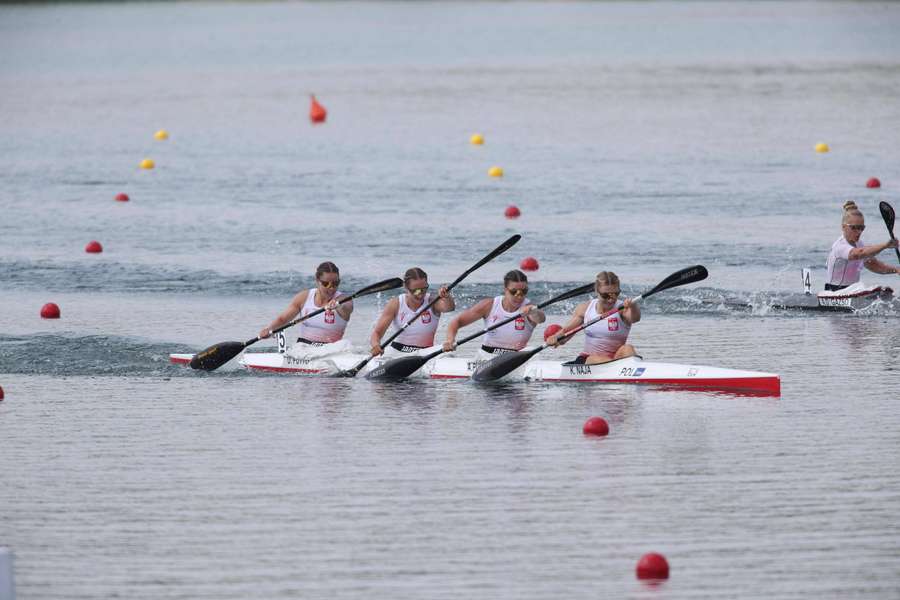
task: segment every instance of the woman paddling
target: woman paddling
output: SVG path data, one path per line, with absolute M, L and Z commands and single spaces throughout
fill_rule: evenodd
M 493 355 L 520 350 L 526 346 L 536 325 L 542 323 L 545 319 L 544 313 L 533 305 L 527 297 L 528 287 L 527 276 L 519 270 L 512 270 L 504 276 L 504 295 L 491 298 L 485 298 L 459 315 L 450 322 L 443 347 L 446 352 L 454 350 L 456 345 L 455 341 L 458 329 L 471 324 L 482 318 L 486 327 L 505 319 L 519 315 L 515 320 L 486 334 L 480 353 L 482 357 L 489 358 Z
M 598 364 L 636 355 L 635 347 L 626 343 L 632 325 L 640 321 L 641 315 L 639 307 L 628 299 L 619 302 L 620 288 L 619 279 L 614 272 L 605 271 L 598 273 L 595 284 L 596 298 L 578 305 L 570 319 L 559 333 L 549 336 L 546 343 L 557 347 L 561 335 L 566 332 L 615 309 L 621 307 L 619 311 L 585 329 L 585 344 L 583 352 L 573 361 L 582 364 Z
M 389 354 L 410 353 L 432 346 L 441 315 L 455 310 L 455 301 L 446 287 L 441 287 L 437 294 L 440 299 L 430 308 L 410 323 L 414 315 L 424 306 L 433 300 L 434 296 L 428 291 L 429 287 L 427 275 L 421 268 L 415 267 L 407 270 L 404 276 L 405 293 L 389 300 L 375 326 L 370 339 L 372 357 L 379 355 L 385 351 L 381 346 L 381 340 L 388 328 L 392 323 L 397 330 L 402 329 L 404 325 L 409 324 L 389 346 Z
M 863 266 L 873 272 L 881 274 L 900 274 L 900 268 L 893 267 L 878 260 L 874 257 L 885 249 L 898 247 L 898 239 L 891 239 L 885 243 L 868 246 L 863 245 L 860 238 L 865 226 L 864 217 L 853 200 L 849 200 L 843 206 L 842 230 L 843 234 L 833 245 L 827 260 L 827 282 L 824 288 L 828 291 L 838 291 L 860 281 L 860 273 Z
M 338 291 L 340 276 L 338 267 L 333 262 L 322 262 L 315 271 L 316 287 L 299 292 L 292 300 L 286 309 L 258 333 L 261 339 L 271 336 L 271 331 L 290 321 L 299 314 L 306 315 L 324 307 L 326 311 L 299 324 L 297 343 L 313 346 L 320 346 L 341 340 L 353 309 L 353 301 L 337 304 L 344 293 Z

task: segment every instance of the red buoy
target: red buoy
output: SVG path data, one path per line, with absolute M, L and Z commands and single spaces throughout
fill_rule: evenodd
M 115 196 L 115 200 L 119 202 L 128 202 L 130 199 L 128 195 L 124 193 L 120 193 Z
M 537 271 L 539 268 L 538 260 L 533 257 L 527 257 L 522 260 L 520 264 L 520 268 L 524 271 Z
M 90 253 L 102 253 L 103 251 L 102 245 L 98 241 L 94 240 L 90 242 L 85 246 L 85 252 Z
M 601 417 L 590 417 L 584 424 L 583 429 L 583 433 L 586 435 L 607 436 L 609 432 L 609 426 L 606 420 Z
M 544 331 L 543 336 L 545 341 L 551 336 L 561 331 L 562 327 L 557 324 L 548 325 Z
M 520 209 L 514 205 L 509 205 L 505 210 L 505 217 L 511 219 L 518 218 L 521 214 Z
M 867 180 L 866 187 L 869 188 L 880 188 L 881 184 L 878 178 L 872 177 Z
M 2 386 L 0 386 L 0 400 L 3 400 L 4 396 L 4 392 Z
M 46 303 L 41 309 L 40 314 L 41 318 L 48 319 L 59 319 L 61 314 L 59 306 L 57 304 L 50 302 L 52 303 Z
M 326 109 L 320 104 L 319 104 L 314 95 L 310 95 L 311 101 L 309 116 L 312 123 L 321 123 L 325 122 L 327 115 Z
M 663 555 L 656 553 L 647 553 L 641 557 L 636 568 L 636 574 L 638 579 L 668 579 L 669 575 L 669 566 L 666 559 Z

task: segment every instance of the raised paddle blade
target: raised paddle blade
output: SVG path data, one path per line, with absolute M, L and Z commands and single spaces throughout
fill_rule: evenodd
M 472 375 L 472 380 L 478 382 L 486 382 L 498 380 L 510 373 L 525 363 L 533 356 L 544 348 L 543 345 L 531 350 L 513 352 L 501 354 L 480 366 Z
M 409 376 L 427 363 L 434 356 L 428 355 L 426 356 L 415 356 L 403 357 L 389 361 L 372 370 L 365 375 L 367 379 L 379 381 L 387 381 L 403 379 Z
M 509 238 L 461 275 L 452 283 L 447 288 L 451 289 L 473 272 L 486 264 L 515 245 L 521 238 L 521 234 L 515 234 Z
M 879 209 L 887 228 L 891 235 L 891 237 L 894 237 L 893 233 L 893 229 L 895 222 L 895 213 L 893 207 L 888 203 L 882 200 L 879 204 Z
M 363 288 L 353 293 L 346 299 L 342 299 L 338 302 L 342 303 L 350 299 L 401 287 L 403 286 L 403 280 L 399 278 L 395 277 L 371 285 Z
M 247 345 L 241 342 L 229 341 L 215 344 L 200 352 L 193 356 L 189 364 L 192 369 L 211 371 L 216 369 L 223 365 L 239 354 Z
M 537 305 L 539 309 L 554 303 L 592 292 L 595 286 L 594 282 L 571 290 Z
M 708 277 L 708 271 L 703 265 L 695 265 L 680 270 L 672 274 L 659 283 L 656 287 L 642 295 L 645 298 L 655 293 L 683 285 L 704 280 Z

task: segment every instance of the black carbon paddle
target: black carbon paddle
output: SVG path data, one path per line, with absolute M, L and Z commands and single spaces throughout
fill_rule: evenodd
M 236 356 L 247 347 L 262 339 L 258 336 L 245 342 L 229 341 L 215 344 L 196 354 L 190 361 L 190 368 L 209 371 L 215 370 L 229 361 Z M 404 284 L 401 278 L 392 278 L 371 285 L 361 289 L 348 296 L 342 298 L 338 301 L 339 305 L 350 301 L 355 298 L 400 287 Z M 295 319 L 286 324 L 271 331 L 272 334 L 276 333 L 326 311 L 327 309 L 323 307 L 304 316 Z
M 373 380 L 396 380 L 405 378 L 412 374 L 432 359 L 445 352 L 442 348 L 424 356 L 412 356 L 398 358 L 388 362 L 369 372 L 366 377 Z M 595 284 L 591 283 L 568 291 L 537 305 L 536 309 L 540 309 L 557 302 L 588 293 L 593 290 Z M 513 321 L 521 316 L 520 313 L 496 323 L 457 342 L 457 347 L 486 333 Z
M 481 365 L 473 374 L 472 379 L 477 382 L 487 382 L 497 380 L 510 373 L 550 345 L 545 343 L 533 349 L 502 354 Z M 706 279 L 708 275 L 707 269 L 699 264 L 681 270 L 669 276 L 649 291 L 634 298 L 631 302 L 637 302 L 661 291 Z M 619 311 L 620 307 L 585 323 L 580 326 L 561 335 L 558 339 L 563 340 L 569 339 L 577 333 Z
M 447 286 L 448 291 L 452 289 L 473 272 L 503 253 L 517 243 L 521 238 L 521 234 L 515 234 L 467 270 L 454 281 Z M 410 320 L 389 337 L 380 344 L 383 348 L 388 345 L 422 315 L 438 302 L 441 298 L 436 296 L 435 299 L 415 313 Z M 335 376 L 342 377 L 355 377 L 357 373 L 371 361 L 374 356 L 369 356 L 350 369 L 340 372 Z
M 895 220 L 895 213 L 893 207 L 888 203 L 882 200 L 879 204 L 879 209 L 889 233 L 891 239 L 895 239 L 893 231 Z M 900 249 L 895 247 L 895 252 L 897 256 L 898 262 L 900 262 Z

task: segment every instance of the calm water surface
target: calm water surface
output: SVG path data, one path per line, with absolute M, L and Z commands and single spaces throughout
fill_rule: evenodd
M 0 544 L 14 548 L 19 598 L 879 598 L 900 597 L 900 418 L 895 407 L 900 381 L 900 307 L 890 302 L 858 315 L 783 314 L 770 305 L 799 297 L 802 266 L 821 288 L 827 250 L 839 233 L 840 204 L 852 196 L 867 214 L 866 242 L 886 239 L 876 202 L 899 204 L 896 140 L 900 139 L 900 5 L 876 3 L 371 3 L 3 4 L 0 11 L 0 382 Z M 398 384 L 256 375 L 229 368 L 208 375 L 171 367 L 166 355 L 254 335 L 305 285 L 322 259 L 338 262 L 347 291 L 421 265 L 434 283 L 449 281 L 515 231 L 523 242 L 456 288 L 460 307 L 497 292 L 502 275 L 527 255 L 540 259 L 530 295 L 543 300 L 612 268 L 629 294 L 641 293 L 678 268 L 702 262 L 711 271 L 708 281 L 648 299 L 631 339 L 647 359 L 778 372 L 783 395 L 767 398 L 602 386 L 417 382 Z M 668 556 L 672 578 L 656 588 L 635 581 L 634 564 L 649 550 Z M 362 348 L 386 296 L 359 301 L 346 335 Z M 305 117 L 311 92 L 329 108 L 329 122 L 313 128 Z M 580 426 L 595 414 L 610 421 L 608 438 L 585 438 Z M 48 300 L 61 304 L 63 319 L 43 322 L 37 312 Z M 548 321 L 562 323 L 574 303 L 549 308 Z M 867 274 L 866 281 L 900 287 L 899 278 Z M 92 238 L 104 243 L 102 256 L 81 252 Z M 511 202 L 524 214 L 514 222 L 501 216 Z M 495 163 L 507 171 L 502 181 L 485 175 Z M 150 173 L 136 167 L 145 156 L 158 163 Z M 467 143 L 476 130 L 487 138 L 482 148 Z M 882 179 L 881 191 L 863 187 L 872 175 Z M 151 137 L 161 127 L 172 133 L 165 143 Z M 819 141 L 831 144 L 830 154 L 812 152 Z M 545 356 L 567 359 L 574 346 Z

